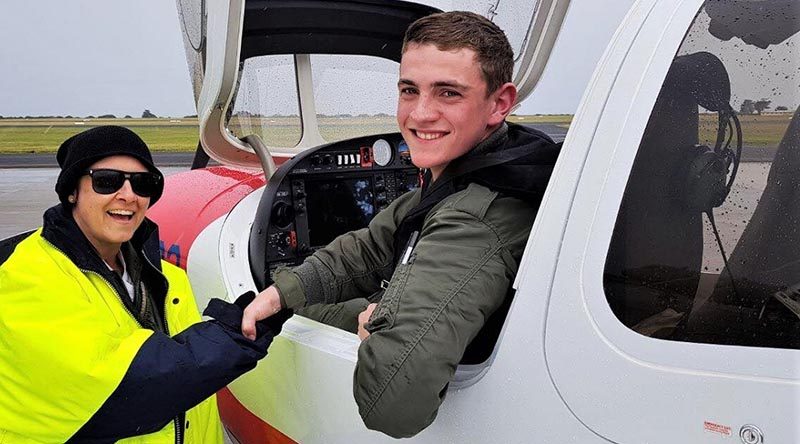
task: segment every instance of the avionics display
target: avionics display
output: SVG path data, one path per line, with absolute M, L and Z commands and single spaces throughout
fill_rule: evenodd
M 339 235 L 366 227 L 374 216 L 387 207 L 398 197 L 419 186 L 419 169 L 411 163 L 408 148 L 398 133 L 361 137 L 309 149 L 284 162 L 270 178 L 262 195 L 251 232 L 249 247 L 251 270 L 258 285 L 264 287 L 272 283 L 272 273 L 280 266 L 293 266 L 299 264 L 316 250 L 325 247 Z M 374 151 L 377 143 L 379 162 Z M 385 152 L 387 147 L 393 151 Z
M 308 225 L 309 241 L 312 248 L 323 247 L 339 235 L 347 232 L 365 227 L 375 214 L 373 182 L 371 177 L 306 182 Z

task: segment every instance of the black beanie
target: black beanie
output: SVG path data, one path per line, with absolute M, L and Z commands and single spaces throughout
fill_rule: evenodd
M 55 186 L 55 190 L 63 204 L 69 206 L 68 196 L 75 191 L 78 181 L 92 164 L 103 158 L 116 155 L 125 155 L 133 157 L 140 161 L 148 170 L 163 176 L 153 163 L 151 155 L 146 144 L 139 136 L 129 129 L 119 126 L 99 126 L 79 133 L 69 138 L 61 144 L 56 155 L 61 171 Z M 162 188 L 154 195 L 150 199 L 151 206 L 160 198 L 163 191 L 163 180 Z

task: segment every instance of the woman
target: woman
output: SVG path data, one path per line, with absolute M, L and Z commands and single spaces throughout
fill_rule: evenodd
M 202 323 L 185 272 L 160 259 L 156 225 L 144 217 L 147 208 L 158 200 L 163 190 L 163 174 L 154 166 L 147 146 L 134 132 L 114 125 L 89 129 L 63 142 L 56 156 L 61 169 L 55 188 L 61 203 L 45 211 L 43 227 L 21 242 L 0 269 L 0 442 L 77 442 L 222 443 L 222 431 L 213 394 L 261 360 L 285 318 L 262 326 L 255 342 L 243 337 L 240 330 L 242 309 L 253 296 L 242 296 L 234 305 L 213 299 L 204 313 L 216 319 Z

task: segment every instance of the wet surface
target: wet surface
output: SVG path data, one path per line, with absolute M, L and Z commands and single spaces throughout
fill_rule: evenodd
M 0 174 L 0 239 L 40 226 L 44 210 L 58 201 L 54 189 L 55 181 L 59 170 L 54 168 L 46 169 L 4 169 Z
M 0 168 L 56 168 L 58 167 L 54 153 L 44 153 L 42 154 L 6 154 L 0 155 Z M 194 158 L 194 153 L 153 153 L 154 163 L 159 167 L 176 167 L 183 166 L 187 167 L 191 166 Z
M 59 169 L 55 168 L 8 168 L 0 170 L 0 239 L 39 227 L 42 223 L 42 215 L 46 209 L 58 203 L 58 199 L 54 188 Z M 168 167 L 161 170 L 167 175 L 186 170 L 187 168 Z

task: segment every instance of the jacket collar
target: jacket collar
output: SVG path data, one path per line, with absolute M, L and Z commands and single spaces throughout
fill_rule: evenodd
M 549 136 L 539 130 L 505 122 L 496 131 L 461 157 L 454 160 L 445 168 L 441 175 L 435 182 L 431 183 L 430 171 L 426 172 L 422 190 L 422 199 L 437 200 L 466 187 L 470 183 L 477 183 L 495 191 L 536 204 L 540 201 L 562 144 L 555 144 Z M 438 194 L 439 198 L 434 198 L 431 194 Z
M 61 203 L 46 210 L 43 217 L 42 237 L 66 255 L 79 268 L 96 272 L 104 275 L 109 270 L 95 249 L 80 229 L 72 216 L 71 210 Z M 135 251 L 142 253 L 148 261 L 160 271 L 160 255 L 157 226 L 146 217 L 129 242 Z
M 509 128 L 508 123 L 504 122 L 499 127 L 485 139 L 478 144 L 465 155 L 469 156 L 483 154 L 495 151 L 507 144 L 509 140 Z
M 396 265 L 414 231 L 420 232 L 429 211 L 446 197 L 466 188 L 470 183 L 477 183 L 499 193 L 511 196 L 527 202 L 535 207 L 539 205 L 560 149 L 561 144 L 555 144 L 550 137 L 538 130 L 513 124 L 505 124 L 463 156 L 452 161 L 435 182 L 431 183 L 430 171 L 426 172 L 419 203 L 405 214 L 394 235 L 394 264 Z

